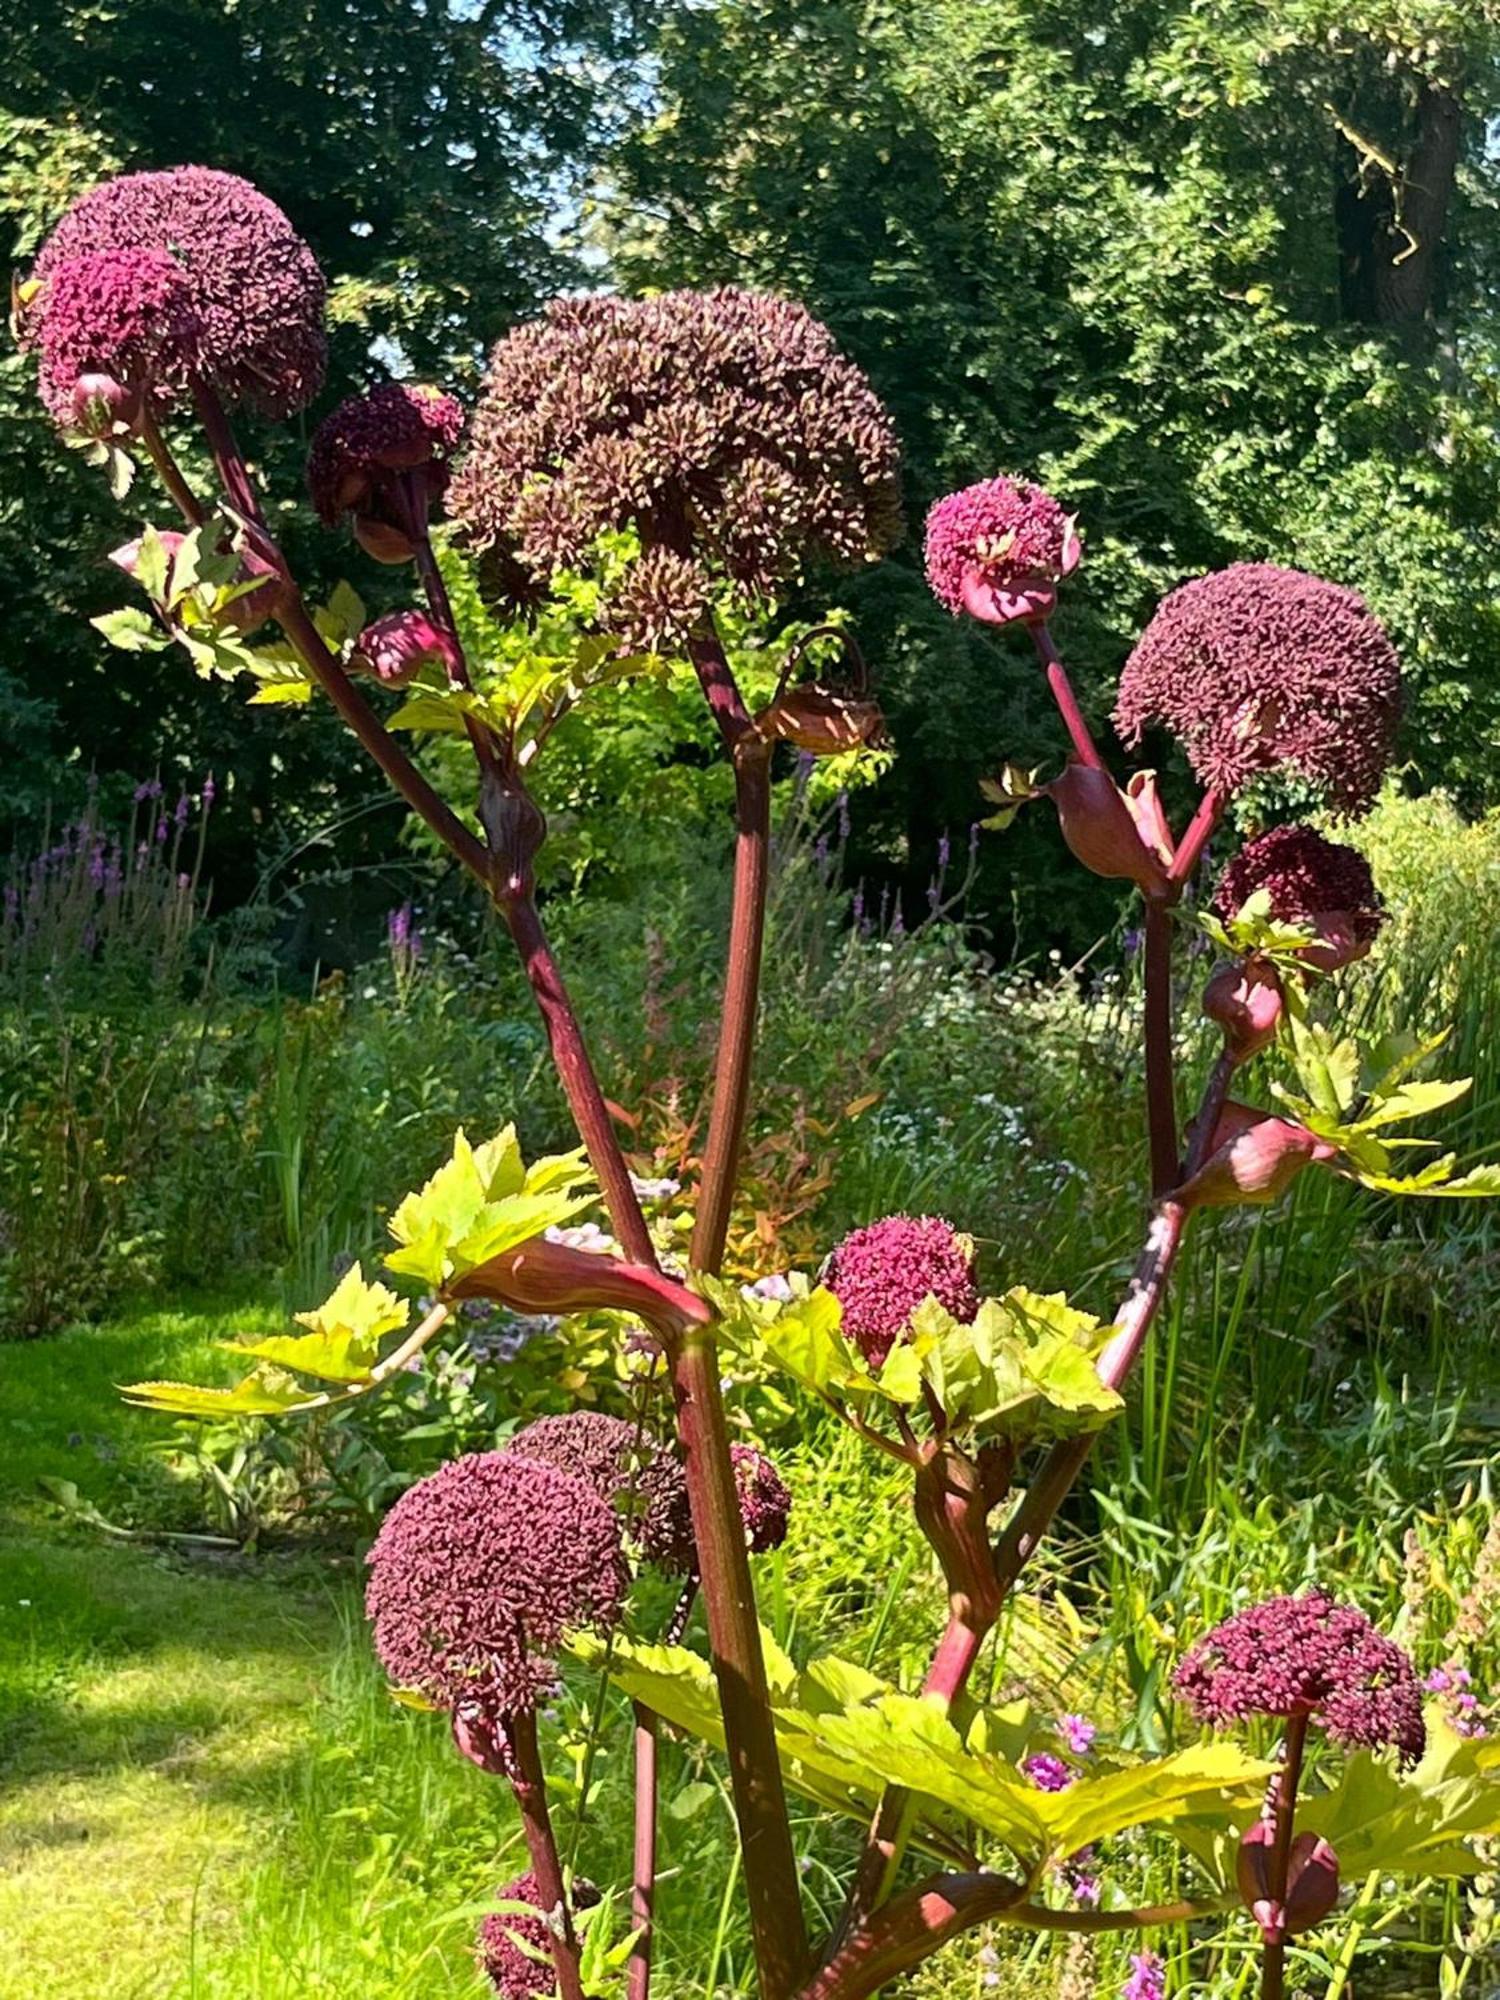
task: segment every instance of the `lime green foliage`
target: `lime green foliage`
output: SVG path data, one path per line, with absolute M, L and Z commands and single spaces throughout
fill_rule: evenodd
M 1016 1439 L 1096 1428 L 1124 1406 L 1119 1395 L 1100 1381 L 1094 1363 L 1105 1338 L 1095 1318 L 1071 1309 L 1061 1294 L 1043 1297 L 1017 1286 L 1000 1298 L 983 1300 L 972 1324 L 959 1323 L 931 1296 L 913 1313 L 910 1337 L 895 1344 L 876 1368 L 842 1332 L 839 1300 L 821 1286 L 783 1305 L 746 1296 L 728 1287 L 712 1287 L 727 1348 L 754 1368 L 781 1370 L 837 1412 L 868 1425 L 883 1402 L 911 1409 L 929 1397 L 942 1409 L 948 1430 L 983 1442 L 1002 1437 Z
M 456 1135 L 451 1157 L 418 1192 L 406 1196 L 390 1218 L 390 1231 L 400 1247 L 384 1260 L 391 1271 L 436 1286 L 444 1285 L 548 1229 L 574 1218 L 597 1200 L 597 1192 L 581 1148 L 524 1165 L 514 1125 L 508 1125 L 494 1138 L 474 1149 L 461 1129 Z
M 876 1676 L 837 1657 L 814 1657 L 799 1671 L 766 1634 L 770 1684 L 778 1744 L 789 1784 L 819 1804 L 865 1824 L 885 1785 L 899 1785 L 916 1795 L 920 1817 L 915 1836 L 934 1856 L 963 1854 L 966 1822 L 1006 1849 L 1026 1880 L 1037 1879 L 1050 1861 L 1139 1825 L 1166 1825 L 1187 1816 L 1201 1823 L 1215 1810 L 1242 1823 L 1254 1810 L 1272 1767 L 1231 1744 L 1211 1745 L 1080 1776 L 1063 1792 L 1042 1792 L 1019 1770 L 1019 1759 L 1037 1732 L 1037 1718 L 1024 1701 L 996 1710 L 968 1704 L 957 1724 L 931 1703 L 898 1692 Z M 618 1639 L 608 1653 L 607 1672 L 624 1691 L 674 1724 L 722 1749 L 723 1737 L 713 1676 L 707 1661 L 680 1647 L 643 1646 Z M 595 1640 L 575 1644 L 591 1664 L 603 1664 L 606 1649 Z
M 404 1197 L 388 1225 L 399 1247 L 384 1259 L 392 1273 L 439 1288 L 591 1207 L 598 1197 L 581 1149 L 524 1165 L 514 1124 L 476 1148 L 458 1131 L 451 1156 L 420 1190 Z M 380 1283 L 367 1281 L 356 1261 L 319 1308 L 294 1315 L 310 1332 L 234 1344 L 233 1352 L 257 1357 L 258 1366 L 227 1390 L 173 1381 L 133 1382 L 122 1391 L 131 1403 L 191 1417 L 254 1417 L 308 1411 L 376 1389 L 420 1349 L 422 1329 L 396 1351 L 380 1356 L 381 1339 L 405 1329 L 412 1315 L 409 1304 Z M 313 1394 L 295 1378 L 300 1374 L 340 1388 Z

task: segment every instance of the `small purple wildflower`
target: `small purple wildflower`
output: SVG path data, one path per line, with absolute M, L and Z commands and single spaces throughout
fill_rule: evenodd
M 1055 1793 L 1065 1790 L 1073 1783 L 1075 1774 L 1063 1759 L 1049 1752 L 1039 1752 L 1025 1759 L 1022 1766 L 1023 1772 L 1038 1790 L 1049 1793 Z
M 1130 1955 L 1131 1974 L 1121 1989 L 1120 2000 L 1164 2000 L 1165 1988 L 1165 1967 L 1160 1955 L 1149 1950 L 1144 1952 Z
M 1097 1735 L 1097 1726 L 1084 1716 L 1074 1713 L 1065 1713 L 1058 1718 L 1057 1731 L 1073 1754 L 1079 1756 L 1087 1755 Z

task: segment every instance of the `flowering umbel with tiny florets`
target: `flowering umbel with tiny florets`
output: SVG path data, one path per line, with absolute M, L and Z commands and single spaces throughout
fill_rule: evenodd
M 558 301 L 497 344 L 449 499 L 450 512 L 475 550 L 504 549 L 538 580 L 563 567 L 586 567 L 597 538 L 607 530 L 636 529 L 643 557 L 618 597 L 618 616 L 637 642 L 680 641 L 704 612 L 717 583 L 765 597 L 795 578 L 810 558 L 851 567 L 887 550 L 899 536 L 898 446 L 887 415 L 863 374 L 840 353 L 829 331 L 801 306 L 772 294 L 727 288 L 709 292 L 679 291 L 640 301 L 601 296 Z
M 62 330 L 48 328 L 54 301 L 75 301 L 80 281 L 63 269 L 75 259 L 142 251 L 171 258 L 184 277 L 171 309 L 179 327 L 170 367 L 155 385 L 158 395 L 179 397 L 189 372 L 200 376 L 227 401 L 247 403 L 268 417 L 284 417 L 304 407 L 318 392 L 326 369 L 325 281 L 312 252 L 277 206 L 241 177 L 207 168 L 191 166 L 128 175 L 100 184 L 72 206 L 44 244 L 31 275 L 38 289 L 27 317 L 43 356 Z M 189 315 L 193 329 L 190 341 L 183 336 Z
M 164 406 L 185 389 L 195 362 L 201 329 L 186 271 L 168 251 L 151 248 L 110 248 L 62 260 L 38 289 L 23 317 L 23 332 L 39 353 L 39 388 L 49 412 L 62 426 L 97 436 L 133 428 L 146 405 Z
M 942 1217 L 894 1215 L 855 1230 L 842 1240 L 830 1257 L 825 1276 L 826 1286 L 840 1302 L 842 1330 L 874 1366 L 882 1364 L 897 1341 L 909 1332 L 912 1313 L 931 1295 L 959 1322 L 972 1322 L 979 1308 L 972 1246 Z
M 366 1609 L 374 1627 L 376 1650 L 391 1679 L 456 1714 L 472 1711 L 490 1726 L 516 1711 L 532 1709 L 557 1683 L 552 1653 L 565 1632 L 576 1627 L 610 1628 L 619 1616 L 627 1583 L 616 1518 L 607 1504 L 582 1480 L 514 1453 L 471 1454 L 449 1463 L 405 1493 L 388 1512 L 370 1553 Z
M 308 492 L 321 519 L 331 527 L 344 515 L 351 515 L 356 538 L 369 554 L 384 562 L 408 561 L 414 553 L 414 536 L 424 532 L 428 508 L 447 489 L 449 464 L 463 431 L 463 409 L 454 397 L 430 385 L 389 383 L 341 402 L 315 430 L 307 459 Z
M 1384 922 L 1384 913 L 1368 860 L 1354 848 L 1329 840 L 1315 829 L 1304 825 L 1277 826 L 1251 839 L 1225 866 L 1214 892 L 1214 905 L 1222 916 L 1231 920 L 1253 895 L 1266 893 L 1271 917 L 1282 922 L 1305 924 L 1317 934 L 1304 955 L 1309 962 L 1329 972 L 1366 954 Z
M 1407 1763 L 1420 1757 L 1425 1743 L 1420 1686 L 1408 1655 L 1377 1631 L 1363 1613 L 1314 1588 L 1299 1596 L 1276 1597 L 1232 1615 L 1193 1647 L 1175 1672 L 1173 1687 L 1200 1720 L 1219 1728 L 1257 1716 L 1279 1719 L 1307 1715 L 1336 1741 L 1351 1747 L 1395 1747 Z
M 1076 568 L 1082 552 L 1075 521 L 1043 487 L 1001 476 L 971 485 L 939 500 L 928 513 L 925 538 L 926 576 L 935 595 L 955 615 L 966 612 L 986 623 L 1004 624 L 1045 619 L 1055 609 L 1058 583 Z
M 1245 563 L 1188 582 L 1164 598 L 1127 662 L 1120 681 L 1115 720 L 1124 742 L 1137 744 L 1149 723 L 1160 722 L 1182 742 L 1198 779 L 1224 794 L 1236 793 L 1259 774 L 1287 764 L 1343 813 L 1368 808 L 1388 767 L 1401 708 L 1399 662 L 1385 631 L 1359 594 L 1315 576 L 1265 563 Z

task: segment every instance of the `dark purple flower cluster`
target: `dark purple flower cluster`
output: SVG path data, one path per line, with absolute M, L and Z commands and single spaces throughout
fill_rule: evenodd
M 898 447 L 889 419 L 863 374 L 840 353 L 829 331 L 799 305 L 773 295 L 729 288 L 706 293 L 680 291 L 641 301 L 599 296 L 560 300 L 497 344 L 449 506 L 473 547 L 510 552 L 536 580 L 564 566 L 586 566 L 601 532 L 634 526 L 645 554 L 619 600 L 619 615 L 634 638 L 660 644 L 682 636 L 704 609 L 716 577 L 750 594 L 771 594 L 814 556 L 851 567 L 887 550 L 899 536 Z
M 770 1460 L 754 1447 L 736 1443 L 731 1446 L 731 1455 L 747 1543 L 752 1554 L 766 1553 L 780 1546 L 786 1539 L 792 1502 L 790 1491 Z
M 1401 708 L 1400 663 L 1382 626 L 1357 593 L 1306 573 L 1266 564 L 1239 564 L 1185 584 L 1165 597 L 1124 667 L 1114 719 L 1124 741 L 1134 745 L 1151 722 L 1161 722 L 1181 740 L 1201 781 L 1231 794 L 1258 773 L 1288 763 L 1342 811 L 1356 812 L 1370 805 L 1389 763 Z
M 1305 824 L 1277 826 L 1247 842 L 1226 866 L 1214 891 L 1214 906 L 1225 919 L 1232 918 L 1255 893 L 1268 892 L 1272 917 L 1280 921 L 1314 923 L 1333 916 L 1346 921 L 1360 944 L 1373 942 L 1385 918 L 1367 858 L 1346 844 L 1332 842 Z
M 167 251 L 148 248 L 110 248 L 71 258 L 57 265 L 26 314 L 27 336 L 40 355 L 39 392 L 51 415 L 64 426 L 93 429 L 86 410 L 90 401 L 104 401 L 109 417 L 128 425 L 138 412 L 142 396 L 162 406 L 186 386 L 195 358 L 200 328 L 185 270 Z
M 1074 523 L 1055 499 L 1039 486 L 1001 476 L 972 485 L 937 501 L 927 516 L 925 541 L 926 575 L 934 594 L 955 616 L 965 611 L 993 624 L 1047 616 L 1055 606 L 1057 582 L 1076 567 L 1081 551 Z
M 484 1917 L 479 1930 L 476 1955 L 500 2000 L 543 2000 L 556 1992 L 556 1975 L 551 1953 L 551 1934 L 535 1874 L 530 1870 L 498 1888 L 497 1901 L 527 1905 L 537 1913 L 497 1912 Z M 589 1909 L 599 1902 L 599 1892 L 588 1882 L 574 1881 L 572 1899 L 576 1909 Z
M 122 176 L 94 188 L 66 213 L 38 256 L 34 272 L 45 298 L 68 262 L 100 252 L 147 250 L 171 256 L 186 278 L 185 300 L 196 321 L 194 368 L 228 400 L 247 402 L 268 416 L 283 417 L 308 404 L 322 383 L 326 362 L 325 281 L 313 255 L 279 208 L 244 179 L 200 166 Z M 45 302 L 36 337 L 44 340 Z
M 372 554 L 398 560 L 410 558 L 409 522 L 396 496 L 400 477 L 424 469 L 417 484 L 419 501 L 436 501 L 447 486 L 449 463 L 463 430 L 464 410 L 454 397 L 432 386 L 389 383 L 343 401 L 318 425 L 306 461 L 309 494 L 322 520 L 332 527 L 344 513 L 354 514 L 359 537 Z
M 875 1367 L 882 1364 L 897 1341 L 908 1332 L 912 1313 L 930 1294 L 958 1321 L 971 1323 L 979 1308 L 972 1253 L 946 1219 L 897 1214 L 855 1230 L 843 1239 L 829 1258 L 824 1281 L 841 1305 L 843 1331 Z
M 566 1630 L 579 1625 L 607 1629 L 618 1619 L 628 1581 L 615 1515 L 584 1481 L 512 1452 L 471 1454 L 446 1464 L 406 1492 L 388 1512 L 368 1557 L 367 1613 L 374 1625 L 376 1650 L 391 1679 L 450 1710 L 462 1706 L 492 1722 L 533 1705 L 556 1685 L 551 1653 Z
M 1421 1691 L 1412 1663 L 1401 1648 L 1378 1632 L 1362 1612 L 1315 1588 L 1302 1595 L 1277 1597 L 1233 1615 L 1192 1648 L 1176 1670 L 1173 1687 L 1200 1720 L 1219 1727 L 1256 1715 L 1277 1718 L 1311 1715 L 1336 1742 L 1374 1749 L 1393 1745 L 1407 1762 L 1420 1757 L 1425 1743 Z

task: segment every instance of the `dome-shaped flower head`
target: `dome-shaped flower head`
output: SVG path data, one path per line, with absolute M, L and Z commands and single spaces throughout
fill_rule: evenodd
M 1147 725 L 1159 721 L 1181 740 L 1200 781 L 1231 794 L 1261 772 L 1288 764 L 1345 813 L 1368 808 L 1389 763 L 1401 706 L 1400 663 L 1382 626 L 1357 593 L 1312 575 L 1268 564 L 1238 564 L 1184 584 L 1162 600 L 1121 674 L 1115 724 L 1127 744 L 1137 743 Z
M 715 581 L 727 581 L 745 594 L 770 595 L 815 558 L 850 567 L 886 551 L 899 536 L 898 449 L 889 418 L 863 374 L 839 352 L 830 332 L 801 306 L 770 294 L 727 288 L 711 292 L 679 291 L 640 301 L 601 296 L 560 300 L 498 343 L 449 498 L 449 510 L 476 549 L 504 548 L 539 580 L 563 566 L 585 567 L 600 533 L 634 526 L 647 554 L 667 549 L 624 596 L 623 615 L 633 631 L 659 644 L 681 637 L 703 610 Z
M 475 1954 L 500 2000 L 543 2000 L 556 1993 L 556 1975 L 551 1953 L 552 1936 L 535 1874 L 531 1870 L 498 1888 L 497 1900 L 503 1903 L 528 1905 L 527 1911 L 495 1912 L 485 1917 L 480 1926 Z M 583 1880 L 574 1880 L 572 1898 L 575 1909 L 589 1909 L 600 1901 L 598 1890 Z
M 934 594 L 955 616 L 965 611 L 989 624 L 1046 619 L 1055 608 L 1058 583 L 1076 568 L 1082 553 L 1074 519 L 1041 487 L 1002 476 L 974 484 L 937 501 L 927 516 L 925 542 L 926 574 Z
M 874 1366 L 882 1365 L 895 1343 L 910 1331 L 911 1314 L 931 1295 L 959 1322 L 972 1323 L 980 1303 L 975 1281 L 972 1247 L 945 1219 L 898 1214 L 854 1230 L 842 1240 L 830 1257 L 823 1281 L 842 1306 L 842 1329 Z
M 644 1506 L 637 1534 L 642 1558 L 670 1574 L 692 1577 L 698 1570 L 698 1556 L 684 1466 L 673 1451 L 661 1451 L 645 1469 L 638 1485 Z M 779 1546 L 787 1537 L 792 1495 L 768 1458 L 756 1448 L 735 1442 L 730 1449 L 746 1543 L 751 1554 L 763 1554 Z
M 93 251 L 57 262 L 24 311 L 25 339 L 39 351 L 39 389 L 47 409 L 61 425 L 99 435 L 133 426 L 145 398 L 161 407 L 185 387 L 196 356 L 200 329 L 187 273 L 165 249 L 123 248 Z
M 187 279 L 186 303 L 198 323 L 193 365 L 229 402 L 247 402 L 267 416 L 283 417 L 307 405 L 321 385 L 326 364 L 325 283 L 314 256 L 277 206 L 239 176 L 191 165 L 166 171 L 131 174 L 103 183 L 73 204 L 42 248 L 32 273 L 45 292 L 66 262 L 95 253 L 145 250 L 170 255 Z
M 310 497 L 324 523 L 333 527 L 344 513 L 353 514 L 355 533 L 369 553 L 382 560 L 403 561 L 412 557 L 411 528 L 425 520 L 426 508 L 446 489 L 449 463 L 463 430 L 463 410 L 457 399 L 432 386 L 389 383 L 340 403 L 316 428 L 309 451 L 306 474 Z
M 1395 1747 L 1405 1762 L 1420 1757 L 1425 1741 L 1420 1688 L 1411 1660 L 1399 1646 L 1379 1633 L 1359 1609 L 1338 1603 L 1319 1588 L 1298 1596 L 1277 1597 L 1233 1615 L 1192 1648 L 1176 1670 L 1173 1688 L 1202 1722 L 1221 1727 L 1255 1716 L 1282 1719 L 1308 1715 L 1334 1740 L 1351 1747 Z
M 1366 954 L 1385 917 L 1368 860 L 1353 847 L 1329 840 L 1305 824 L 1275 827 L 1251 840 L 1227 863 L 1214 892 L 1214 906 L 1225 919 L 1232 919 L 1250 898 L 1263 890 L 1269 897 L 1271 917 L 1281 922 L 1310 925 L 1319 939 L 1305 954 L 1311 962 L 1329 971 Z
M 466 1710 L 491 1723 L 533 1706 L 557 1684 L 551 1654 L 565 1631 L 582 1626 L 609 1629 L 618 1618 L 627 1583 L 616 1518 L 607 1504 L 584 1481 L 511 1452 L 468 1455 L 446 1464 L 403 1494 L 387 1514 L 368 1557 L 367 1613 L 373 1624 L 376 1651 L 391 1679 L 455 1713 Z

